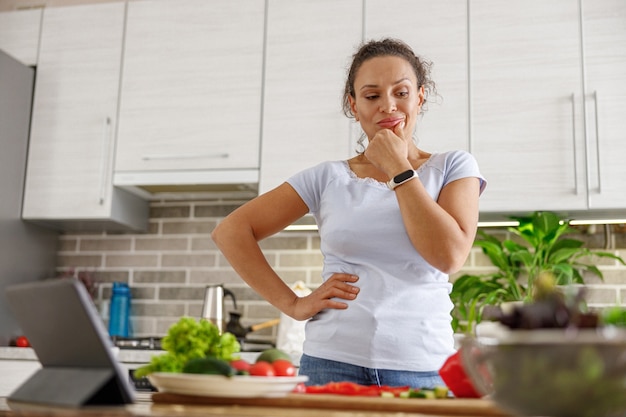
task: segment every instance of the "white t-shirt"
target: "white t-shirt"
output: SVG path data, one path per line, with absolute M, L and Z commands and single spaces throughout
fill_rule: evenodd
M 332 161 L 323 163 L 294 175 L 288 181 L 308 206 L 318 225 L 324 259 L 323 280 L 338 272 L 358 275 L 360 292 L 355 300 L 340 300 L 349 303 L 346 310 L 328 309 L 320 312 L 307 322 L 303 352 L 308 355 L 370 368 L 417 371 L 431 371 L 439 369 L 448 356 L 455 352 L 450 312 L 453 306 L 449 297 L 451 286 L 447 275 L 428 264 L 411 244 L 403 223 L 395 193 L 383 183 L 370 178 L 358 178 L 350 169 L 347 161 Z M 480 178 L 481 193 L 486 184 L 472 155 L 462 150 L 433 155 L 418 168 L 419 179 L 435 201 L 444 185 L 467 176 Z

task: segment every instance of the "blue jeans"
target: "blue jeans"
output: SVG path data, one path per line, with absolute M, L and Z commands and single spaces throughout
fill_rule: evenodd
M 299 375 L 305 375 L 310 378 L 305 385 L 323 385 L 330 382 L 337 382 L 344 381 L 356 383 L 363 385 L 392 386 L 409 386 L 413 388 L 433 388 L 436 386 L 445 386 L 445 384 L 439 375 L 437 371 L 422 372 L 376 369 L 362 367 L 345 363 L 313 357 L 303 354 L 300 360 L 300 364 Z

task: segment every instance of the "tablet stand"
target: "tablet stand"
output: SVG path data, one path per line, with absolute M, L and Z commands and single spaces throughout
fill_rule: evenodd
M 118 405 L 125 403 L 123 394 L 114 370 L 104 368 L 100 369 L 70 368 L 41 368 L 7 398 L 11 401 L 37 403 L 70 407 L 79 407 L 91 405 Z

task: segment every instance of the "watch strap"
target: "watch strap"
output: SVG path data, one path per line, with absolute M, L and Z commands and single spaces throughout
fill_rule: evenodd
M 392 190 L 401 185 L 415 178 L 419 178 L 416 170 L 407 170 L 395 176 L 387 182 L 387 186 Z

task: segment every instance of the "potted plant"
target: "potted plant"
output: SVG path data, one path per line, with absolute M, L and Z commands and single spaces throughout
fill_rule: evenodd
M 508 239 L 501 240 L 479 229 L 474 245 L 480 247 L 497 269 L 494 273 L 479 275 L 464 274 L 454 282 L 451 297 L 454 304 L 453 315 L 453 328 L 460 333 L 473 333 L 476 324 L 482 320 L 485 306 L 498 306 L 506 302 L 527 302 L 532 299 L 536 280 L 541 274 L 548 273 L 553 276 L 556 285 L 585 284 L 585 275 L 590 274 L 603 279 L 603 274 L 591 261 L 597 257 L 612 258 L 626 265 L 622 258 L 612 253 L 601 251 L 592 251 L 584 247 L 584 242 L 568 236 L 578 232 L 556 214 L 549 212 L 535 212 L 527 217 L 510 217 L 520 223 L 517 227 L 509 227 L 508 231 L 524 244 Z

